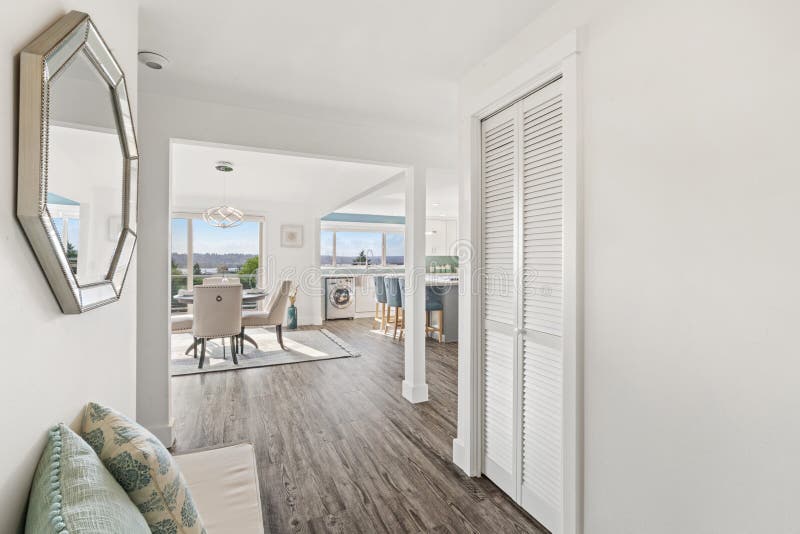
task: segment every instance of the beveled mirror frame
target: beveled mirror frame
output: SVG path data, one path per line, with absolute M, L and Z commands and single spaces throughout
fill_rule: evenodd
M 20 54 L 20 87 L 17 216 L 45 274 L 62 311 L 70 314 L 81 313 L 117 301 L 120 297 L 135 246 L 136 236 L 138 166 L 138 150 L 124 73 L 87 13 L 72 11 L 64 16 L 28 45 Z M 83 50 L 112 90 L 118 133 L 121 141 L 124 165 L 119 174 L 122 181 L 122 228 L 105 279 L 99 282 L 80 285 L 68 262 L 67 257 L 47 209 L 50 81 Z

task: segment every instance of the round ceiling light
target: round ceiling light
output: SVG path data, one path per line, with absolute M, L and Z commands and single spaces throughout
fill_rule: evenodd
M 148 67 L 155 70 L 161 70 L 167 67 L 170 61 L 163 55 L 149 51 L 140 51 L 138 54 L 139 61 Z
M 231 172 L 234 170 L 233 163 L 226 161 L 218 161 L 215 165 L 215 169 L 221 172 Z

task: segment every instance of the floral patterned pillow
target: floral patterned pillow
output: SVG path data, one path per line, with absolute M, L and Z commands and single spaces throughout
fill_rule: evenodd
M 95 403 L 88 403 L 84 414 L 82 426 L 82 436 L 96 452 L 106 467 L 126 492 L 144 516 L 153 534 L 206 534 L 184 478 L 171 455 L 156 437 L 138 424 L 118 412 Z

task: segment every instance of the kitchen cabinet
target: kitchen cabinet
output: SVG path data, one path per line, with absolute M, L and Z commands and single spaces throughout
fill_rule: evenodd
M 445 221 L 445 234 L 446 238 L 445 245 L 445 255 L 453 256 L 457 255 L 458 229 L 458 224 L 456 219 L 449 219 Z
M 356 314 L 372 312 L 374 314 L 375 306 L 375 300 L 374 277 L 370 275 L 368 276 L 355 276 L 355 310 Z
M 454 252 L 458 238 L 457 219 L 446 219 L 428 218 L 426 221 L 426 256 L 441 256 L 454 255 Z
M 426 255 L 430 256 L 443 255 L 445 254 L 446 242 L 446 228 L 445 221 L 440 219 L 426 219 Z

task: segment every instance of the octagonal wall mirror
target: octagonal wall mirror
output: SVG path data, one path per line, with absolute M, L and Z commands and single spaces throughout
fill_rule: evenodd
M 88 15 L 74 10 L 63 17 L 26 47 L 20 55 L 20 105 L 17 215 L 63 312 L 79 313 L 116 301 L 120 297 L 136 241 L 138 153 L 131 111 L 123 72 Z

